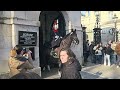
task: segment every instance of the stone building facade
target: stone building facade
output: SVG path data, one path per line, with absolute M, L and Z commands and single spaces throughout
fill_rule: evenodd
M 103 32 L 103 35 L 101 35 L 106 37 L 102 38 L 103 42 L 105 42 L 108 35 L 108 33 L 110 37 L 108 38 L 110 38 L 114 37 L 110 35 L 112 34 L 108 32 L 111 32 L 111 28 L 115 28 L 115 24 L 113 20 L 114 14 L 115 16 L 115 13 L 118 18 L 117 19 L 117 23 L 116 27 L 119 32 L 120 32 L 119 29 L 120 31 L 120 19 L 119 14 L 120 16 L 120 11 L 99 11 L 100 19 L 100 25 L 101 27 L 99 28 L 103 29 L 102 34 Z M 85 14 L 81 16 L 81 24 L 85 26 L 86 28 L 87 26 L 86 31 L 88 35 L 88 39 L 91 41 L 93 41 L 93 35 L 94 37 L 93 33 L 93 29 L 95 28 L 96 19 L 95 12 L 97 11 L 87 11 L 84 13 Z M 120 38 L 120 33 L 119 35 L 119 40 Z M 106 30 L 108 31 L 105 31 Z M 104 40 L 105 38 L 105 41 Z
M 49 28 L 51 21 L 57 17 L 55 16 L 63 15 L 59 17 L 63 17 L 63 18 L 65 22 L 64 26 L 63 24 L 66 34 L 71 31 L 69 30 L 72 28 L 77 30 L 78 37 L 80 41 L 79 45 L 74 47 L 72 47 L 73 51 L 76 53 L 77 57 L 82 64 L 83 56 L 83 41 L 82 36 L 81 21 L 81 12 L 79 11 L 0 11 L 0 52 L 0 73 L 4 72 L 8 72 L 9 70 L 8 66 L 9 52 L 17 43 L 18 45 L 19 37 L 18 32 L 21 31 L 32 32 L 36 32 L 37 34 L 37 42 L 35 46 L 23 46 L 26 47 L 34 48 L 35 59 L 34 62 L 35 67 L 40 67 L 40 43 L 44 43 L 40 41 L 42 33 L 41 35 L 40 33 L 41 31 L 45 33 L 42 37 L 44 38 L 46 34 L 45 32 L 49 32 L 44 30 L 46 29 L 44 28 L 41 29 L 41 26 L 46 26 L 42 24 L 48 23 L 46 24 L 48 24 L 47 29 L 51 29 Z M 46 19 L 45 16 L 45 15 L 47 15 Z M 60 18 L 61 22 L 63 21 Z M 45 18 L 44 20 L 42 19 Z M 48 35 L 49 37 L 49 34 Z

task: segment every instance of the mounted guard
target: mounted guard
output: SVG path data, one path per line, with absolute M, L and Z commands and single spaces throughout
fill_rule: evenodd
M 54 49 L 60 46 L 61 40 L 62 42 L 62 37 L 59 33 L 58 30 L 59 28 L 58 19 L 56 20 L 54 20 L 53 24 L 53 28 L 52 29 L 54 33 L 54 35 L 51 42 L 52 54 L 53 56 L 53 53 L 55 57 L 56 53 L 54 53 Z

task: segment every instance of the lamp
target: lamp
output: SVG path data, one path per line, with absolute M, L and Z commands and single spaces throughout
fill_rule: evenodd
M 100 21 L 100 11 L 95 11 L 96 20 L 95 24 L 95 28 L 93 29 L 94 33 L 94 39 L 95 45 L 96 45 L 101 42 L 101 34 Z
M 99 11 L 95 11 L 96 20 L 96 24 L 97 26 L 94 26 L 98 28 L 101 26 L 98 26 L 100 20 L 99 21 L 100 17 L 100 12 Z
M 116 14 L 115 13 L 113 18 L 112 18 L 115 25 L 114 38 L 116 43 L 118 39 L 117 36 L 117 27 L 116 29 L 117 25 L 117 20 L 118 18 Z

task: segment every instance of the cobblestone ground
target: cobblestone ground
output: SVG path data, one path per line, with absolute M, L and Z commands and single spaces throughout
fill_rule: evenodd
M 82 79 L 106 79 L 108 78 L 99 77 L 101 76 L 93 74 L 83 71 L 79 72 L 81 73 Z
M 60 77 L 58 74 L 58 69 L 56 68 L 54 69 L 50 70 L 52 71 L 47 71 L 47 70 L 43 72 L 42 73 L 42 78 L 45 79 L 59 79 Z M 84 71 L 82 71 L 80 72 L 83 79 L 100 79 L 102 78 L 97 75 L 92 74 Z M 1 74 L 0 77 L 0 79 L 9 79 L 10 78 L 9 73 L 4 73 L 6 74 Z
M 116 68 L 116 65 L 106 66 L 105 66 L 102 64 L 95 64 L 88 62 L 86 66 L 83 67 L 81 72 L 80 72 L 83 79 L 120 79 L 120 68 Z M 46 70 L 41 73 L 43 79 L 59 79 L 60 77 L 58 74 L 58 68 L 55 68 L 51 69 L 51 71 Z M 0 79 L 9 79 L 9 74 L 7 73 L 2 73 L 4 74 L 0 74 Z
M 50 71 L 44 71 L 42 74 L 42 78 L 45 79 L 59 79 L 61 77 L 59 76 L 57 71 L 59 71 L 57 69 L 53 69 L 49 72 Z M 96 75 L 83 71 L 80 72 L 83 79 L 100 79 L 103 78 L 98 75 Z M 0 79 L 9 79 L 10 78 L 8 73 L 4 74 L 2 74 L 0 75 Z
M 116 68 L 116 65 L 106 66 L 105 66 L 102 64 L 95 64 L 88 62 L 86 66 L 83 67 L 81 72 L 80 72 L 83 79 L 120 79 L 120 68 Z M 43 78 L 46 79 L 59 79 L 58 70 L 59 69 L 52 69 L 50 72 L 46 71 L 42 73 Z
M 116 68 L 116 65 L 112 64 L 114 65 L 108 66 L 104 66 L 103 64 L 99 64 L 95 65 L 97 64 L 92 64 L 88 62 L 88 64 L 84 69 L 83 67 L 82 71 L 87 72 L 91 74 L 97 75 L 104 78 L 113 79 L 120 79 L 120 68 Z
M 42 78 L 45 79 L 59 79 L 60 77 L 58 74 L 58 69 L 56 68 L 54 69 L 53 69 L 50 71 L 46 71 L 42 72 Z M 98 75 L 93 74 L 85 71 L 82 71 L 80 72 L 83 79 L 105 79 L 103 78 Z
M 58 74 L 58 68 L 55 68 L 51 69 L 51 71 L 45 70 L 46 71 L 42 71 L 41 75 L 43 79 L 59 79 L 60 77 Z
M 1 73 L 0 75 L 0 79 L 9 79 L 10 77 L 9 73 Z

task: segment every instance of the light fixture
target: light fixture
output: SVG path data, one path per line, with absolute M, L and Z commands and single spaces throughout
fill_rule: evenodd
M 114 23 L 116 23 L 118 18 L 116 14 L 115 13 L 113 18 L 112 18 Z
M 117 36 L 118 32 L 116 26 L 117 28 L 117 20 L 118 18 L 116 14 L 115 13 L 113 18 L 112 18 L 115 25 L 114 38 L 116 43 L 118 41 L 118 37 Z

